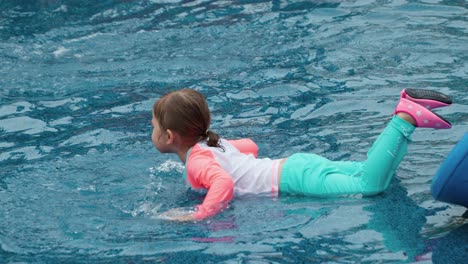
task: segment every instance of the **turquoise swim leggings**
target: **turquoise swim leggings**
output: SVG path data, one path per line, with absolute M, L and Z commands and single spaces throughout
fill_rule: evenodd
M 367 154 L 367 158 L 364 162 L 346 161 L 332 161 L 320 156 L 313 154 L 298 153 L 289 157 L 284 164 L 282 171 L 280 183 L 280 194 L 296 194 L 320 197 L 327 197 L 340 196 L 354 194 L 373 195 L 383 192 L 388 186 L 398 166 L 406 153 L 411 134 L 414 130 L 414 126 L 395 115 L 391 121 L 377 139 Z

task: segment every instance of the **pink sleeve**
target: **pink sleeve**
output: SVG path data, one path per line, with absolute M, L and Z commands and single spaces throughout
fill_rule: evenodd
M 246 154 L 250 154 L 254 155 L 254 157 L 258 158 L 258 147 L 254 141 L 248 138 L 242 138 L 244 139 L 232 140 L 228 140 L 229 144 L 230 143 L 240 151 L 241 153 Z
M 204 150 L 195 146 L 191 151 L 189 158 L 186 165 L 188 181 L 196 188 L 204 188 L 209 190 L 202 204 L 197 206 L 197 210 L 193 215 L 195 219 L 203 219 L 215 215 L 227 207 L 229 202 L 233 197 L 234 184 L 231 176 L 221 168 L 219 164 L 214 158 L 212 154 L 209 150 Z

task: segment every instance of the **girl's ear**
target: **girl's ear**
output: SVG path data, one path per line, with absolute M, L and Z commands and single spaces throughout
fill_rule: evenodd
M 166 144 L 172 144 L 175 140 L 175 136 L 174 132 L 173 132 L 169 129 L 166 130 L 167 138 Z

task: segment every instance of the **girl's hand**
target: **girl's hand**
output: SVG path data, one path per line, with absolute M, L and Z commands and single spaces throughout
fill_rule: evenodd
M 173 221 L 178 221 L 182 222 L 189 221 L 194 221 L 195 219 L 191 214 L 187 214 L 187 215 L 176 216 L 171 219 Z
M 174 208 L 162 213 L 158 214 L 156 217 L 160 219 L 175 221 L 194 221 L 195 219 L 193 216 L 193 212 L 194 212 L 193 208 L 181 207 L 179 208 Z

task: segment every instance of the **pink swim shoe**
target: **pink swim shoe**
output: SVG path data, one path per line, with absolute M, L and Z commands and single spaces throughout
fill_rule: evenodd
M 448 106 L 452 104 L 452 101 L 450 97 L 442 93 L 435 91 L 431 90 L 419 89 L 412 89 L 408 88 L 401 91 L 401 98 L 404 98 L 426 107 L 427 109 L 431 109 Z
M 395 114 L 402 112 L 407 114 L 411 116 L 415 121 L 417 127 L 422 127 L 440 129 L 447 129 L 451 128 L 451 123 L 435 113 L 416 102 L 409 100 L 405 98 L 401 98 L 395 110 Z

